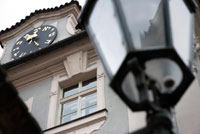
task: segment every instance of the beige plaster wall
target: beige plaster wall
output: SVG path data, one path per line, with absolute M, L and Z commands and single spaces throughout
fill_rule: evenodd
M 197 79 L 195 79 L 186 92 L 180 101 L 177 105 L 175 109 L 176 109 L 176 117 L 178 128 L 179 133 L 177 134 L 200 134 L 200 89 L 199 84 Z M 129 126 L 129 132 L 132 132 L 137 130 L 140 128 L 144 127 L 146 124 L 145 113 L 143 112 L 133 112 L 129 109 L 128 108 Z
M 190 87 L 182 98 L 181 100 L 176 107 L 176 115 L 179 132 L 179 134 L 200 134 L 200 88 L 197 79 L 195 79 L 191 85 Z

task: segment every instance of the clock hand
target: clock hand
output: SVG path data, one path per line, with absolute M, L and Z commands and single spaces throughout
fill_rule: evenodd
M 39 49 L 41 49 L 39 43 L 38 44 L 35 40 L 34 43 L 38 48 Z
M 40 45 L 35 41 L 34 42 L 36 46 L 38 46 Z
M 38 35 L 39 34 L 35 33 L 31 35 L 32 39 L 38 36 Z
M 32 43 L 32 40 L 31 40 L 27 43 L 30 44 Z
M 26 41 L 29 41 L 38 36 L 37 33 L 33 33 L 32 35 L 26 34 L 25 37 Z

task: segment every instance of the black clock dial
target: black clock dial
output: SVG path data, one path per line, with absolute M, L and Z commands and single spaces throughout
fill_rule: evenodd
M 49 25 L 45 25 L 34 29 L 27 33 L 18 40 L 15 44 L 12 50 L 11 55 L 12 53 L 12 58 L 16 59 L 28 54 L 32 53 L 50 45 L 53 42 L 57 35 L 57 29 L 54 27 Z

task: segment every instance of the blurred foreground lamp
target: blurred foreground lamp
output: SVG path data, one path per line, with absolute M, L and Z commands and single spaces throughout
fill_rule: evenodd
M 84 27 L 85 28 L 94 44 L 107 73 L 111 81 L 111 86 L 114 90 L 133 111 L 148 110 L 152 109 L 158 101 L 161 107 L 168 107 L 173 106 L 177 103 L 188 87 L 194 78 L 190 70 L 190 62 L 192 57 L 193 23 L 193 13 L 195 12 L 196 6 L 192 0 L 88 0 L 85 5 L 78 19 L 79 23 L 78 28 Z M 156 98 L 155 94 L 160 97 Z M 157 89 L 156 91 L 151 89 Z

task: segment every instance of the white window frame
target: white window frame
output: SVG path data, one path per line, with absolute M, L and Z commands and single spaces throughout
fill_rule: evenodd
M 63 61 L 63 62 L 65 66 L 67 74 L 67 75 L 64 73 L 54 76 L 52 82 L 50 96 L 50 101 L 48 117 L 47 125 L 47 129 L 53 128 L 54 127 L 60 125 L 61 108 L 60 101 L 62 98 L 63 92 L 63 88 L 71 86 L 80 80 L 77 80 L 77 78 L 82 78 L 81 80 L 85 80 L 89 79 L 84 76 L 88 75 L 91 78 L 96 76 L 97 82 L 96 90 L 97 96 L 97 112 L 88 117 L 82 117 L 74 122 L 73 121 L 69 124 L 65 124 L 69 127 L 71 124 L 72 126 L 69 128 L 77 127 L 72 124 L 79 124 L 85 122 L 84 124 L 94 121 L 98 124 L 96 127 L 96 129 L 100 129 L 99 128 L 104 122 L 106 118 L 107 112 L 105 109 L 104 87 L 104 79 L 105 75 L 104 74 L 104 70 L 100 60 L 97 60 L 95 64 L 91 66 L 87 67 L 87 52 L 84 52 L 80 51 L 78 52 L 73 54 L 65 58 L 67 59 Z M 79 68 L 75 68 L 75 69 L 72 67 L 81 67 Z M 68 83 L 64 86 L 63 83 Z M 98 123 L 95 121 L 100 121 Z M 54 131 L 58 131 L 60 130 L 56 130 Z M 93 129 L 90 130 L 93 131 Z M 72 85 L 67 85 L 70 84 Z
M 83 80 L 83 81 L 76 82 L 78 83 L 74 85 L 78 85 L 78 92 L 72 95 L 65 97 L 63 97 L 64 93 L 63 91 L 62 95 L 62 98 L 60 100 L 61 109 L 62 109 L 63 109 L 63 105 L 68 102 L 70 102 L 74 100 L 77 100 L 78 101 L 77 110 L 77 118 L 84 117 L 82 116 L 81 115 L 81 109 L 82 111 L 81 104 L 81 100 L 83 96 L 85 96 L 95 93 L 97 93 L 97 86 L 94 87 L 86 90 L 82 90 L 83 85 L 82 87 L 84 81 L 88 81 L 87 80 Z M 61 110 L 60 117 L 60 124 L 62 124 L 61 121 L 63 116 L 62 115 L 62 110 Z M 67 88 L 61 90 L 65 91 L 64 90 Z M 71 114 L 70 112 L 68 115 Z M 96 75 L 95 78 L 96 80 Z M 67 116 L 66 114 L 65 116 Z M 97 80 L 96 81 L 97 83 Z

